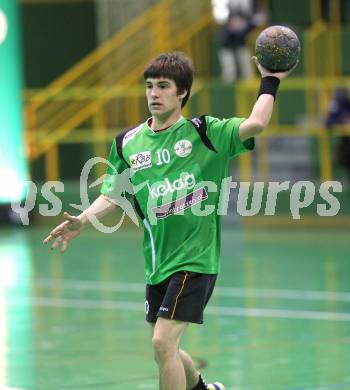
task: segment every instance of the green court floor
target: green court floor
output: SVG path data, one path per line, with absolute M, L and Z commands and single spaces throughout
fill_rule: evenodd
M 132 230 L 121 230 L 111 235 L 88 230 L 72 244 L 63 256 L 40 244 L 48 230 L 43 228 L 1 229 L 0 231 L 0 389 L 56 390 L 81 389 L 105 390 L 113 389 L 124 390 L 157 389 L 157 371 L 152 355 L 149 326 L 144 321 L 143 265 L 140 233 Z M 222 271 L 214 294 L 207 309 L 204 326 L 191 325 L 186 332 L 182 347 L 192 354 L 207 381 L 218 380 L 226 384 L 228 390 L 297 390 L 350 389 L 350 231 L 271 230 L 257 231 L 225 230 L 223 234 Z

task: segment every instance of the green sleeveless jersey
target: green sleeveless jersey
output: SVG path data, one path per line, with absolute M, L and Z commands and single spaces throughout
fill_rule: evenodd
M 109 166 L 101 191 L 103 195 L 110 196 L 120 174 L 127 168 L 134 192 L 133 196 L 135 207 L 144 229 L 144 251 L 146 284 L 158 284 L 174 273 L 182 270 L 210 274 L 218 274 L 220 267 L 220 213 L 218 209 L 222 180 L 228 177 L 228 160 L 254 148 L 254 138 L 241 143 L 237 130 L 245 118 L 218 119 L 207 115 L 190 120 L 182 118 L 170 127 L 155 133 L 146 122 L 118 136 L 112 145 L 109 160 L 114 169 Z

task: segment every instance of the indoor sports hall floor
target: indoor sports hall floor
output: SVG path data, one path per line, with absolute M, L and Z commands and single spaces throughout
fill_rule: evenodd
M 157 371 L 152 355 L 149 330 L 144 318 L 142 239 L 138 232 L 124 229 L 110 235 L 88 230 L 62 255 L 52 252 L 40 243 L 49 230 L 44 228 L 14 229 L 1 228 L 0 236 L 0 389 L 57 390 L 157 389 Z M 188 329 L 182 346 L 194 356 L 207 381 L 223 381 L 229 390 L 303 390 L 350 389 L 350 237 L 348 231 L 307 231 L 279 230 L 256 231 L 224 230 L 222 269 L 215 293 L 207 309 L 204 326 L 192 325 Z

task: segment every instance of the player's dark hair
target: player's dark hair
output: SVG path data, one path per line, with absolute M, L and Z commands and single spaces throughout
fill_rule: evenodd
M 183 53 L 179 52 L 170 52 L 168 53 L 163 53 L 151 61 L 146 67 L 144 71 L 144 79 L 153 78 L 159 78 L 161 77 L 173 80 L 176 83 L 178 94 L 186 90 L 187 92 L 186 96 L 183 98 L 181 106 L 184 107 L 187 102 L 189 97 L 193 80 L 193 61 Z

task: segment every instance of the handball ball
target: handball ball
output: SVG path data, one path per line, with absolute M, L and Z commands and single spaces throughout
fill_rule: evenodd
M 294 31 L 287 27 L 275 25 L 277 26 L 271 26 L 263 30 L 259 35 L 256 41 L 255 48 L 255 54 L 260 64 L 267 69 L 273 72 L 282 72 L 291 69 L 297 62 L 301 49 L 299 40 Z
M 207 385 L 207 389 L 210 390 L 226 390 L 225 386 L 222 384 L 218 382 L 215 382 L 215 383 Z

